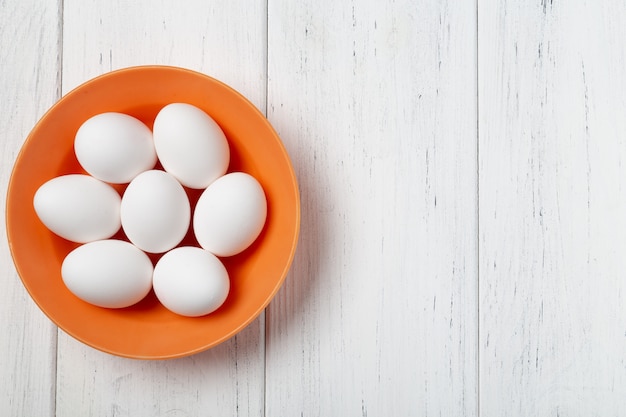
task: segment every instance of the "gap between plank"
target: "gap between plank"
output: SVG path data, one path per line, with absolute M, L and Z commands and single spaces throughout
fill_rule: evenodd
M 265 0 L 265 5 L 265 93 L 265 107 L 264 111 L 266 119 L 269 119 L 269 41 L 269 0 Z M 264 371 L 263 380 L 263 417 L 266 417 L 267 413 L 267 352 L 268 330 L 269 326 L 268 319 L 268 307 L 265 308 L 263 320 L 263 373 Z
M 480 338 L 481 334 L 480 329 L 481 318 L 480 313 L 480 263 L 481 259 L 480 254 L 480 117 L 480 86 L 479 82 L 480 78 L 479 73 L 479 8 L 480 0 L 476 0 L 476 13 L 475 18 L 476 32 L 475 43 L 476 41 L 475 54 L 475 59 L 476 77 L 475 81 L 476 89 L 476 226 L 476 303 L 476 317 L 477 321 L 476 326 L 476 391 L 476 413 L 477 417 L 481 417 L 481 380 L 480 373 L 481 345 Z
M 58 0 L 57 7 L 57 60 L 56 67 L 57 65 L 56 96 L 56 102 L 62 97 L 63 73 L 63 48 L 64 10 L 64 0 Z M 59 333 L 58 327 L 53 322 L 53 326 L 57 329 L 53 333 L 52 348 L 53 352 L 51 354 L 53 362 L 52 366 L 53 378 L 55 384 L 53 392 L 54 392 L 51 406 L 52 408 L 50 415 L 57 416 L 57 400 L 59 383 L 58 376 L 58 357 L 59 351 L 58 347 Z

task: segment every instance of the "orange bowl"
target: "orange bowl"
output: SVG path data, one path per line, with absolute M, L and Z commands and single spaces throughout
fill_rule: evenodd
M 16 160 L 8 187 L 6 217 L 8 242 L 18 274 L 31 297 L 48 317 L 68 334 L 94 348 L 119 356 L 142 359 L 162 359 L 186 356 L 212 347 L 234 336 L 258 316 L 269 303 L 284 281 L 295 253 L 300 225 L 300 205 L 297 181 L 287 153 L 279 137 L 264 116 L 243 96 L 228 86 L 206 75 L 180 68 L 161 66 L 142 66 L 119 70 L 92 79 L 61 98 L 36 125 L 26 140 Z M 238 255 L 222 259 L 230 274 L 231 288 L 227 301 L 215 312 L 199 318 L 183 317 L 170 312 L 161 305 L 152 292 L 138 304 L 124 309 L 105 309 L 88 304 L 75 297 L 63 284 L 60 271 L 64 257 L 79 245 L 56 236 L 41 223 L 33 209 L 33 195 L 42 184 L 57 176 L 73 173 L 85 173 L 77 161 L 73 149 L 74 136 L 80 125 L 93 115 L 109 111 L 125 113 L 138 118 L 151 127 L 160 108 L 172 102 L 185 102 L 201 108 L 221 126 L 229 142 L 231 153 L 229 171 L 244 171 L 256 177 L 264 188 L 268 204 L 267 220 L 262 233 L 250 247 Z M 180 245 L 197 245 L 191 229 Z M 193 208 L 202 190 L 187 190 Z M 121 231 L 116 237 L 125 239 Z M 125 188 L 117 186 L 121 194 Z

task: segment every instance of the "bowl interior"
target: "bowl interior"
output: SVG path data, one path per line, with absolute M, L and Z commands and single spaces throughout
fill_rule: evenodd
M 233 336 L 253 320 L 268 304 L 284 280 L 294 255 L 299 230 L 300 212 L 297 182 L 288 156 L 280 139 L 262 114 L 246 99 L 228 86 L 205 75 L 179 68 L 151 66 L 129 68 L 112 72 L 89 81 L 66 95 L 49 110 L 33 129 L 22 148 L 13 169 L 7 196 L 7 234 L 11 251 L 18 273 L 30 295 L 46 315 L 68 334 L 94 348 L 120 356 L 148 359 L 179 357 L 205 350 Z M 228 298 L 220 309 L 204 317 L 188 318 L 171 313 L 160 304 L 152 292 L 140 303 L 125 309 L 106 309 L 93 306 L 78 299 L 63 284 L 60 273 L 63 258 L 78 245 L 54 235 L 37 218 L 32 203 L 35 192 L 45 182 L 57 176 L 73 173 L 84 173 L 74 155 L 73 142 L 76 131 L 83 122 L 95 114 L 111 111 L 126 113 L 139 119 L 151 127 L 155 116 L 162 107 L 172 102 L 184 102 L 197 106 L 213 117 L 225 132 L 231 151 L 230 171 L 244 171 L 256 177 L 263 186 L 268 202 L 268 217 L 263 231 L 254 244 L 239 255 L 222 259 L 229 272 L 231 288 Z M 193 207 L 202 190 L 187 190 Z M 180 245 L 197 245 L 191 230 Z M 124 186 L 117 186 L 118 191 L 123 192 Z M 124 238 L 122 231 L 117 237 Z

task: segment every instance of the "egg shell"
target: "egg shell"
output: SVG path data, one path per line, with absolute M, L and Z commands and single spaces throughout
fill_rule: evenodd
M 189 201 L 185 191 L 179 182 L 172 175 L 160 170 L 151 170 L 142 173 L 133 179 L 124 192 L 121 203 L 121 222 L 123 230 L 131 242 L 144 251 L 152 253 L 162 253 L 174 248 L 185 236 L 189 228 L 191 213 Z
M 128 242 L 119 240 L 101 240 L 82 245 L 70 252 L 64 259 L 61 272 L 63 281 L 69 290 L 80 299 L 97 306 L 109 308 L 121 308 L 130 306 L 142 300 L 149 292 L 152 286 L 153 265 L 146 254 Z
M 74 242 L 83 243 L 109 238 L 119 230 L 121 225 L 120 211 L 121 201 L 120 195 L 111 186 L 88 175 L 76 174 L 70 174 L 51 179 L 38 188 L 33 199 L 33 204 L 36 214 L 45 226 L 54 233 L 63 238 Z
M 90 118 L 81 125 L 76 134 L 74 142 L 74 149 L 76 157 L 83 168 L 94 177 L 106 182 L 118 184 L 129 182 L 138 174 L 154 167 L 157 161 L 157 157 L 151 131 L 143 122 L 131 116 L 121 113 L 110 112 L 98 114 Z
M 186 246 L 176 248 L 163 255 L 155 265 L 153 277 L 153 288 L 158 299 L 169 310 L 180 315 L 194 317 L 202 316 L 213 312 L 219 308 L 227 298 L 230 288 L 230 283 L 227 270 L 220 260 L 211 253 L 200 248 Z
M 159 159 L 164 169 L 175 177 L 181 184 L 190 188 L 199 189 L 205 188 L 216 179 L 226 173 L 229 164 L 230 154 L 229 146 L 226 137 L 219 125 L 207 114 L 202 110 L 192 105 L 184 103 L 172 103 L 160 110 L 155 119 L 153 127 L 153 133 L 155 148 Z
M 193 230 L 200 246 L 218 256 L 226 257 L 240 253 L 252 244 L 260 234 L 264 226 L 267 214 L 267 201 L 261 185 L 253 176 L 242 172 L 234 172 L 221 177 L 212 183 L 201 195 L 196 205 L 193 220 Z

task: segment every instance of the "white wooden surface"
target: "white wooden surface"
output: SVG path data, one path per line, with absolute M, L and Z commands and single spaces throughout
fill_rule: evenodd
M 54 2 L 43 4 L 35 0 L 0 3 L 0 124 L 0 204 L 4 210 L 6 199 L 6 190 L 13 162 L 25 137 L 38 119 L 60 96 L 59 76 L 60 58 L 58 46 L 60 31 L 59 9 Z M 55 387 L 57 342 L 56 329 L 28 296 L 15 271 L 9 252 L 4 219 L 0 224 L 0 319 L 0 415 L 49 416 L 54 414 L 56 391 Z
M 626 98 L 626 4 L 622 1 L 575 1 L 507 2 L 479 1 L 479 119 L 480 217 L 479 224 L 480 350 L 480 410 L 482 416 L 626 416 L 626 254 Z
M 131 2 L 63 0 L 63 92 L 67 92 L 86 80 L 109 70 L 149 63 L 181 66 L 204 72 L 222 80 L 240 91 L 263 111 L 265 106 L 266 68 L 266 7 L 262 2 L 234 1 L 219 5 L 204 1 L 185 2 L 184 6 L 174 1 L 157 3 L 152 1 Z M 115 358 L 87 347 L 59 331 L 57 362 L 56 412 L 58 416 L 109 416 L 165 415 L 170 416 L 194 415 L 200 410 L 210 410 L 212 415 L 258 416 L 264 409 L 264 321 L 262 315 L 244 331 L 231 340 L 208 352 L 178 360 L 146 362 Z
M 301 184 L 302 231 L 297 255 L 285 284 L 264 315 L 233 339 L 205 353 L 170 361 L 133 361 L 94 351 L 56 329 L 28 297 L 12 265 L 5 238 L 0 239 L 0 416 L 185 416 L 206 415 L 277 416 L 622 416 L 626 414 L 626 312 L 624 308 L 626 250 L 626 162 L 626 5 L 620 0 L 554 2 L 417 0 L 353 1 L 151 1 L 7 0 L 0 3 L 0 140 L 2 208 L 12 163 L 29 130 L 54 100 L 86 80 L 113 69 L 142 64 L 178 65 L 210 74 L 235 87 L 266 113 L 286 144 Z
M 477 403 L 476 354 L 477 307 L 476 302 L 476 126 L 475 7 L 468 2 L 458 6 L 445 2 L 341 2 L 330 0 L 293 1 L 270 1 L 268 12 L 268 117 L 286 142 L 296 167 L 302 194 L 302 238 L 290 278 L 267 314 L 266 410 L 268 416 L 341 416 L 474 415 Z

